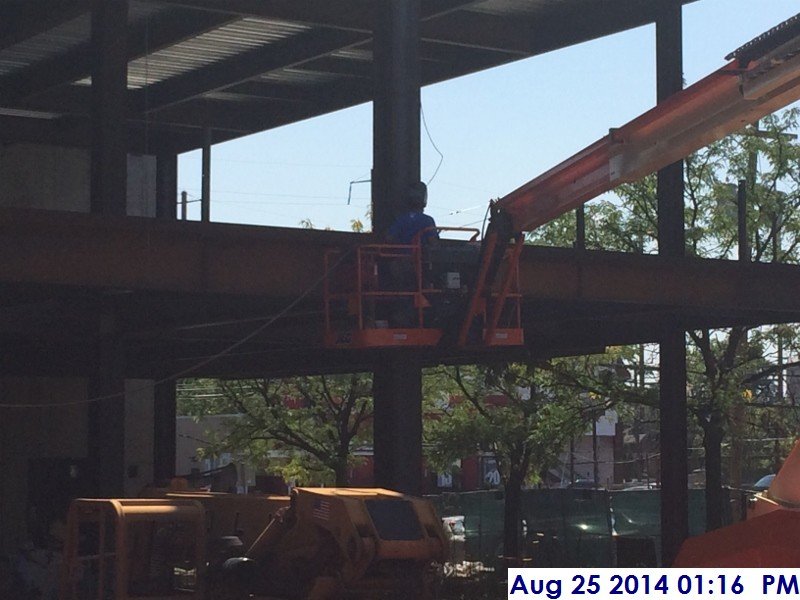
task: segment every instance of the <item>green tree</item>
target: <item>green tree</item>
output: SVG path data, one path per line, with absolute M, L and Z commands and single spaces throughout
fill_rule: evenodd
M 454 462 L 482 450 L 494 454 L 504 491 L 504 551 L 507 556 L 520 556 L 520 539 L 521 503 L 523 486 L 541 481 L 544 473 L 555 464 L 568 442 L 585 431 L 589 422 L 618 398 L 635 392 L 609 366 L 615 362 L 612 354 L 572 359 L 561 359 L 532 364 L 504 364 L 489 366 L 443 368 L 435 372 L 436 385 L 432 387 L 433 397 L 428 396 L 429 412 L 433 417 L 426 420 L 425 440 L 429 465 L 448 472 Z
M 368 374 L 351 374 L 273 379 L 238 380 L 205 380 L 205 386 L 194 386 L 204 390 L 204 394 L 187 394 L 180 399 L 180 409 L 185 413 L 199 418 L 212 414 L 236 414 L 227 431 L 212 440 L 212 452 L 233 451 L 248 458 L 251 462 L 262 465 L 270 461 L 270 457 L 281 457 L 279 468 L 285 477 L 305 483 L 333 482 L 339 486 L 347 485 L 348 466 L 354 461 L 353 450 L 371 442 L 372 406 L 372 381 Z
M 686 159 L 685 214 L 686 252 L 688 256 L 728 259 L 735 257 L 738 240 L 738 188 L 743 184 L 747 197 L 747 220 L 749 259 L 755 262 L 780 262 L 797 263 L 800 225 L 800 146 L 792 132 L 797 131 L 800 109 L 791 109 L 765 118 L 761 123 L 704 148 Z M 756 436 L 771 432 L 754 430 L 748 412 L 753 384 L 771 370 L 780 373 L 787 350 L 796 346 L 797 330 L 796 326 L 780 326 L 780 335 L 771 327 L 749 329 L 741 326 L 723 330 L 701 330 L 689 332 L 691 342 L 687 355 L 689 407 L 701 431 L 706 461 L 708 524 L 711 529 L 720 523 L 722 500 L 723 443 L 727 436 L 731 445 L 729 477 L 733 486 L 741 483 L 741 467 L 744 450 L 742 440 L 748 428 Z M 614 196 L 586 206 L 587 247 L 632 252 L 653 252 L 657 247 L 655 176 L 650 176 L 637 183 L 620 186 Z M 564 224 L 554 223 L 545 227 L 532 238 L 537 243 L 568 245 L 574 238 L 564 237 Z M 763 405 L 759 424 L 786 428 L 787 418 L 793 418 L 793 412 L 779 418 L 764 417 L 769 408 Z M 775 355 L 770 366 L 767 354 Z

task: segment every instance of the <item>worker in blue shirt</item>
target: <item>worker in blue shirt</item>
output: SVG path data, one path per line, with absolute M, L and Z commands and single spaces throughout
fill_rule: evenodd
M 386 237 L 389 243 L 406 245 L 414 243 L 416 236 L 422 231 L 420 241 L 423 247 L 439 237 L 434 219 L 423 212 L 427 204 L 427 188 L 424 182 L 416 182 L 409 187 L 407 202 L 409 210 L 401 214 L 388 229 Z
M 439 239 L 434 219 L 423 212 L 427 204 L 427 186 L 420 181 L 409 185 L 407 200 L 408 210 L 400 214 L 388 229 L 386 235 L 386 240 L 389 244 L 408 245 L 414 244 L 418 239 L 423 253 L 423 262 L 427 263 L 427 251 Z M 385 262 L 382 270 L 384 274 L 382 288 L 394 291 L 411 291 L 417 287 L 416 273 L 413 262 L 398 257 Z M 410 298 L 400 298 L 391 302 L 391 314 L 390 321 L 394 327 L 412 327 L 416 321 L 413 303 Z M 397 250 L 395 255 L 411 254 L 411 251 Z M 422 278 L 427 279 L 424 273 Z

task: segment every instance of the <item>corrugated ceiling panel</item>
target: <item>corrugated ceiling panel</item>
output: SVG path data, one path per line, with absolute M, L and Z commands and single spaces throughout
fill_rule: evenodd
M 485 0 L 487 1 L 470 6 L 465 10 L 501 16 L 528 15 L 533 15 L 561 8 L 568 4 L 589 3 L 589 0 L 571 0 L 568 2 L 564 0 Z
M 262 75 L 258 79 L 265 81 L 285 83 L 307 86 L 311 86 L 334 81 L 341 79 L 339 75 L 329 73 L 297 69 L 289 69 L 287 68 Z
M 90 15 L 85 14 L 47 32 L 37 35 L 0 52 L 0 76 L 9 74 L 41 61 L 57 56 L 78 46 L 89 39 L 90 33 Z
M 8 48 L 0 52 L 0 76 L 6 75 L 51 58 L 64 54 L 89 41 L 91 34 L 91 18 L 88 12 L 50 30 Z M 165 11 L 163 7 L 145 2 L 131 2 L 129 9 L 129 23 L 135 24 L 153 15 Z
M 165 80 L 251 50 L 289 38 L 309 29 L 307 26 L 282 22 L 247 18 L 229 24 L 131 62 L 129 66 L 128 84 L 130 88 L 138 88 Z
M 338 50 L 330 55 L 337 58 L 345 58 L 349 59 L 369 62 L 373 60 L 373 54 L 371 50 L 360 49 L 356 48 L 349 49 Z

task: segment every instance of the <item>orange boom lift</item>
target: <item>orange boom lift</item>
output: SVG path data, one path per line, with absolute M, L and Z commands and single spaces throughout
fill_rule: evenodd
M 525 234 L 623 183 L 633 182 L 684 157 L 703 146 L 737 131 L 800 98 L 800 15 L 797 15 L 728 55 L 730 63 L 609 134 L 567 160 L 500 199 L 490 203 L 490 221 L 474 261 L 461 264 L 459 292 L 463 295 L 459 319 L 437 323 L 425 320 L 432 296 L 448 286 L 427 285 L 423 272 L 426 268 L 419 242 L 402 251 L 416 261 L 417 283 L 401 291 L 412 299 L 420 317 L 411 325 L 399 330 L 390 322 L 364 320 L 362 311 L 370 294 L 380 290 L 378 270 L 364 269 L 364 257 L 371 253 L 392 253 L 398 247 L 372 244 L 357 250 L 359 267 L 347 274 L 335 276 L 339 285 L 345 282 L 346 291 L 338 298 L 326 290 L 326 346 L 360 347 L 451 344 L 460 347 L 475 345 L 522 345 L 523 337 L 520 322 L 520 297 L 518 285 L 518 265 Z M 337 300 L 354 323 L 332 317 Z

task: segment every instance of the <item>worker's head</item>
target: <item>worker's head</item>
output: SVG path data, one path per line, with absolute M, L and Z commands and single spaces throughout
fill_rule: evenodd
M 427 187 L 425 183 L 421 182 L 416 182 L 409 185 L 408 196 L 408 204 L 410 209 L 423 211 L 427 204 Z

